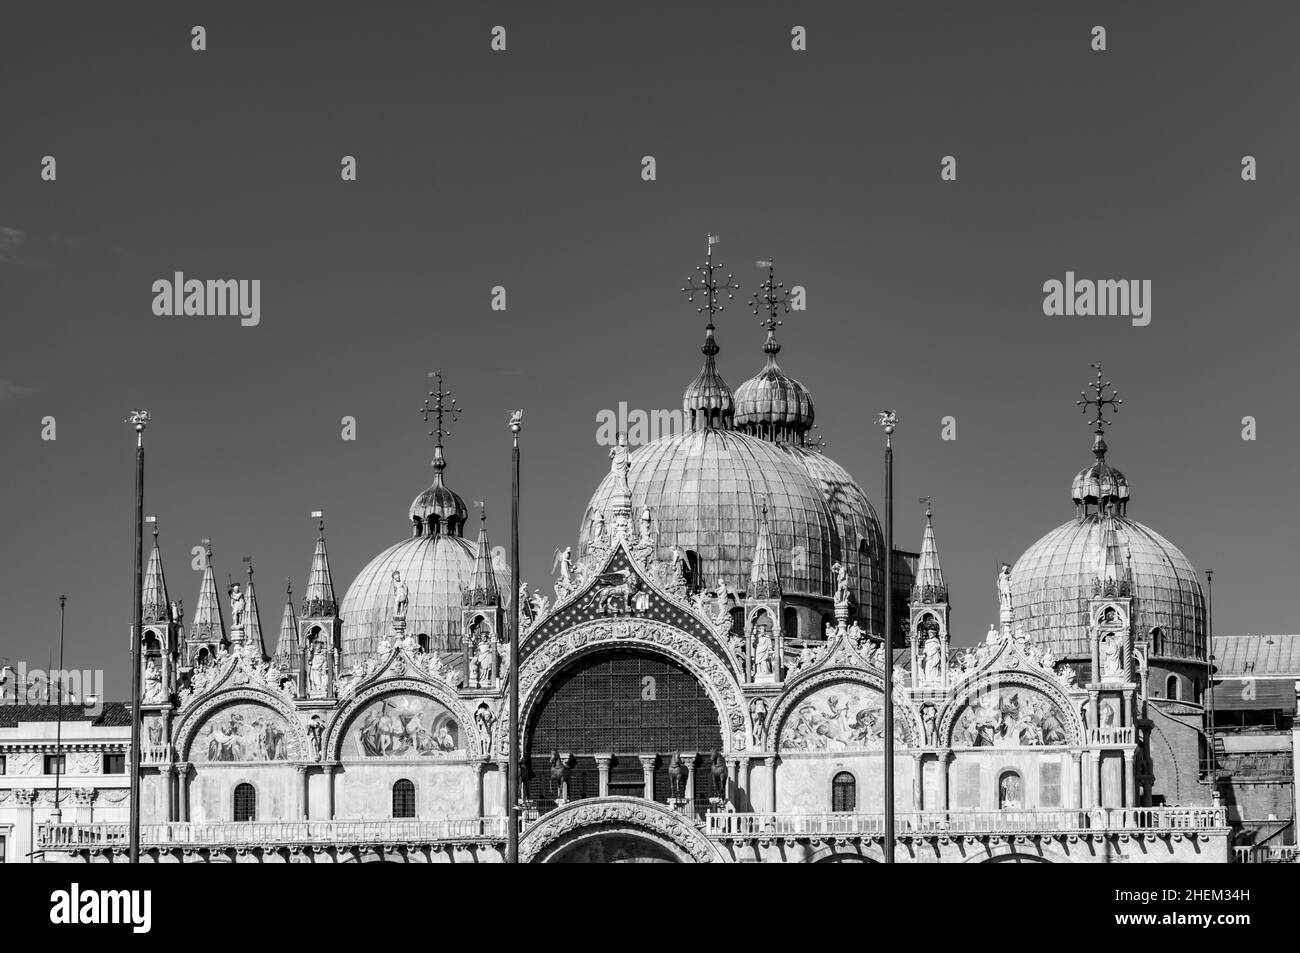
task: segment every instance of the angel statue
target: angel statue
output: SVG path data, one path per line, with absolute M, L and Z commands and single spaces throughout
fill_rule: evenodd
M 409 588 L 402 580 L 400 572 L 395 570 L 392 574 L 392 586 L 394 606 L 393 615 L 393 620 L 405 620 L 409 602 Z
M 556 548 L 552 570 L 553 574 L 558 568 L 560 576 L 559 588 L 569 589 L 573 588 L 573 574 L 574 566 L 571 555 L 572 546 L 561 549 Z
M 526 581 L 521 581 L 518 596 L 518 603 L 520 614 L 524 623 L 530 625 L 535 621 L 534 606 L 530 597 L 528 585 Z
M 509 419 L 509 426 L 513 433 L 518 433 L 521 428 L 523 410 L 519 409 L 511 412 Z
M 617 444 L 609 450 L 611 461 L 611 472 L 615 479 L 615 489 L 630 492 L 628 486 L 629 452 L 626 433 L 620 432 L 617 436 Z

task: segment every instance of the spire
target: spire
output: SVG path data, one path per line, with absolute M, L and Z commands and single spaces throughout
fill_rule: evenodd
M 199 593 L 191 623 L 189 639 L 190 643 L 226 644 L 227 642 L 215 578 L 212 566 L 212 554 L 210 538 L 201 541 L 205 547 L 205 558 Z
M 429 392 L 420 411 L 426 423 L 433 419 L 435 427 L 427 433 L 435 439 L 433 460 L 434 482 L 414 500 L 409 511 L 414 536 L 435 536 L 443 534 L 462 537 L 468 513 L 463 500 L 445 485 L 443 473 L 446 467 L 443 444 L 444 438 L 451 435 L 447 422 L 454 422 L 462 411 L 451 392 L 445 388 L 441 371 L 428 372 L 436 381 L 436 389 Z
M 1111 502 L 1106 504 L 1106 510 L 1101 519 L 1101 543 L 1097 577 L 1094 587 L 1094 595 L 1115 596 L 1123 597 L 1131 594 L 1131 577 L 1129 561 L 1119 538 L 1119 523 L 1115 516 L 1115 503 Z
M 696 268 L 700 275 L 699 280 L 688 278 L 687 283 L 681 290 L 687 297 L 688 303 L 694 303 L 697 295 L 703 295 L 703 303 L 696 309 L 697 313 L 708 315 L 705 331 L 705 341 L 701 349 L 706 359 L 700 372 L 683 394 L 683 410 L 690 429 L 731 429 L 734 415 L 734 398 L 732 392 L 717 370 L 716 357 L 720 349 L 716 341 L 714 319 L 724 308 L 719 299 L 724 292 L 727 299 L 733 298 L 737 287 L 729 273 L 724 281 L 717 278 L 722 266 L 713 262 L 712 249 L 719 240 L 718 236 L 709 234 L 705 264 Z
M 296 673 L 299 667 L 298 624 L 294 609 L 291 579 L 286 579 L 286 598 L 276 647 L 275 664 L 284 673 Z
M 499 588 L 493 566 L 491 549 L 486 528 L 486 519 L 485 504 L 477 500 L 476 505 L 480 506 L 480 527 L 478 538 L 474 572 L 470 586 L 464 592 L 465 604 L 482 606 L 497 605 L 500 600 Z
M 926 507 L 925 517 L 926 521 L 920 553 L 919 553 L 912 594 L 913 601 L 926 603 L 947 602 L 947 589 L 941 567 L 932 521 L 931 499 L 927 497 L 920 500 Z
M 305 617 L 333 617 L 338 612 L 323 530 L 323 514 L 319 511 L 314 511 L 312 516 L 319 519 L 319 533 L 314 552 L 301 611 Z
M 767 502 L 764 498 L 754 551 L 751 563 L 748 598 L 779 598 L 781 593 L 778 569 L 770 539 L 767 516 Z
M 245 643 L 246 651 L 255 654 L 257 658 L 267 658 L 265 641 L 263 637 L 259 611 L 253 583 L 253 567 L 251 557 L 244 557 L 247 567 L 247 574 L 248 578 L 245 593 L 246 604 L 245 613 Z
M 170 607 L 163 569 L 158 539 L 158 527 L 154 517 L 147 517 L 153 524 L 153 548 L 145 570 L 142 593 L 142 623 L 171 622 Z

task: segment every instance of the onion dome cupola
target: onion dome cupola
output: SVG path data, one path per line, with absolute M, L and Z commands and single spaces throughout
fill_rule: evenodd
M 767 336 L 763 349 L 767 356 L 766 365 L 759 373 L 739 386 L 735 393 L 735 425 L 737 429 L 772 441 L 802 444 L 814 422 L 814 407 L 811 395 L 802 383 L 784 374 L 775 358 L 781 348 L 775 337 L 775 329 L 783 323 L 776 318 L 777 313 L 790 310 L 789 295 L 783 284 L 775 281 L 773 262 L 765 261 L 758 264 L 768 269 L 767 279 L 753 296 L 751 306 L 755 313 L 762 313 Z
M 734 427 L 735 400 L 730 388 L 717 370 L 716 357 L 720 350 L 715 337 L 714 318 L 725 308 L 719 301 L 724 294 L 728 300 L 734 297 L 735 286 L 729 273 L 723 281 L 719 276 L 722 265 L 713 263 L 712 248 L 718 241 L 717 236 L 709 235 L 706 262 L 696 268 L 700 279 L 688 278 L 687 283 L 681 290 L 687 297 L 688 303 L 694 303 L 698 295 L 703 302 L 696 308 L 697 312 L 708 316 L 705 332 L 705 341 L 701 348 L 706 360 L 698 375 L 685 389 L 682 400 L 685 425 L 688 430 L 722 429 L 729 430 Z
M 441 372 L 436 371 L 432 374 L 437 380 L 437 389 L 429 393 L 421 410 L 427 424 L 433 416 L 437 425 L 428 435 L 435 438 L 434 455 L 432 462 L 434 473 L 433 483 L 414 499 L 409 512 L 414 536 L 446 534 L 450 536 L 463 537 L 468 511 L 462 498 L 444 484 L 444 474 L 446 464 L 442 440 L 452 432 L 446 427 L 449 421 L 454 422 L 461 410 L 452 394 L 443 387 Z
M 1092 365 L 1098 370 L 1091 397 L 1086 394 L 1077 404 L 1095 410 L 1093 451 L 1097 461 L 1077 476 L 1074 485 L 1075 518 L 1044 535 L 1022 554 L 1011 569 L 1012 605 L 1016 627 L 1032 641 L 1050 645 L 1059 656 L 1089 656 L 1090 602 L 1097 597 L 1117 596 L 1132 597 L 1134 632 L 1151 641 L 1153 657 L 1202 662 L 1205 658 L 1206 607 L 1197 572 L 1185 555 L 1163 535 L 1127 516 L 1128 491 L 1126 479 L 1104 461 L 1107 448 L 1101 432 L 1110 422 L 1103 412 L 1118 410 L 1120 400 L 1102 379 L 1100 365 Z

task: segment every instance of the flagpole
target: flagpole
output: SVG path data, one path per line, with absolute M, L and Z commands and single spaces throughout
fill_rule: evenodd
M 129 862 L 136 865 L 139 861 L 140 833 L 140 735 L 141 722 L 140 701 L 140 634 L 142 630 L 143 546 L 143 497 L 144 463 L 143 433 L 152 416 L 147 411 L 135 409 L 126 421 L 134 425 L 137 436 L 133 561 L 134 575 L 131 638 L 131 719 L 129 813 Z
M 513 437 L 512 460 L 511 586 L 512 590 L 512 616 L 510 628 L 509 665 L 509 744 L 507 782 L 508 793 L 507 846 L 507 863 L 518 863 L 519 817 L 520 798 L 519 779 L 519 705 L 518 674 L 520 602 L 521 595 L 518 589 L 520 576 L 519 539 L 520 477 L 520 452 L 518 437 L 521 427 L 522 412 L 518 411 L 511 415 L 510 426 Z
M 65 625 L 66 595 L 59 595 L 60 611 L 60 637 L 59 668 L 58 672 L 59 686 L 56 714 L 57 721 L 56 734 L 56 782 L 54 802 L 52 816 L 54 823 L 61 823 L 62 815 L 60 807 L 61 797 L 61 776 L 63 772 L 63 753 L 61 745 L 62 714 L 61 709 L 63 702 L 62 693 L 64 674 L 64 637 Z
M 882 415 L 881 422 L 886 434 L 885 457 L 885 495 L 884 640 L 885 649 L 883 669 L 884 707 L 884 820 L 883 845 L 884 863 L 894 863 L 895 843 L 894 764 L 894 732 L 893 671 L 894 665 L 893 626 L 893 462 L 892 435 L 897 421 L 893 411 Z

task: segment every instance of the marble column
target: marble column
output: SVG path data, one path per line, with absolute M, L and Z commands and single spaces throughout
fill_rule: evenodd
M 727 794 L 733 808 L 737 810 L 740 810 L 739 785 L 739 759 L 728 759 L 726 764 L 728 780 L 727 789 Z
M 1071 805 L 1076 809 L 1082 810 L 1084 802 L 1083 788 L 1084 784 L 1083 763 L 1083 751 L 1071 751 L 1070 755 L 1072 762 L 1071 778 L 1070 778 L 1072 790 Z
M 609 797 L 609 789 L 610 771 L 613 754 L 605 753 L 593 755 L 596 761 L 598 770 L 598 797 Z
M 1103 806 L 1104 802 L 1103 781 L 1104 761 L 1101 750 L 1093 751 L 1093 756 L 1095 764 L 1095 777 L 1094 806 L 1099 808 Z
M 654 770 L 656 759 L 656 755 L 650 754 L 648 755 L 640 755 L 639 758 L 643 771 L 644 787 L 644 797 L 648 800 L 654 800 Z
M 950 750 L 939 753 L 938 769 L 939 809 L 945 812 L 949 810 L 949 768 L 954 754 Z
M 475 790 L 476 816 L 481 818 L 485 816 L 486 807 L 484 795 L 484 790 L 485 786 L 484 782 L 485 774 L 488 764 L 486 761 L 480 761 L 475 764 Z
M 307 765 L 299 764 L 294 766 L 297 774 L 296 813 L 297 819 L 308 820 L 308 782 Z
M 768 800 L 767 811 L 771 813 L 777 813 L 777 776 L 776 772 L 777 760 L 776 756 L 769 756 L 764 759 L 768 772 Z
M 923 757 L 920 751 L 912 752 L 913 762 L 912 804 L 911 811 L 921 811 L 927 809 L 923 797 Z
M 753 811 L 752 782 L 752 769 L 753 759 L 745 757 L 741 759 L 738 783 L 742 785 L 743 795 L 743 809 L 747 811 Z M 742 808 L 742 804 L 737 804 L 738 811 Z
M 328 819 L 335 820 L 336 800 L 336 771 L 341 765 L 334 763 L 325 766 L 327 786 L 327 797 Z
M 186 762 L 179 762 L 174 766 L 177 773 L 178 787 L 178 812 L 180 821 L 187 822 L 191 821 L 190 800 L 190 779 L 189 774 L 190 764 Z
M 1135 767 L 1135 752 L 1132 748 L 1125 750 L 1123 757 L 1124 783 L 1124 807 L 1137 807 Z
M 38 837 L 34 820 L 34 809 L 38 796 L 38 791 L 34 789 L 15 789 L 12 795 L 18 807 L 12 829 L 13 843 L 9 849 L 12 857 L 29 860 L 29 853 L 35 849 Z
M 698 752 L 686 752 L 681 754 L 681 758 L 685 764 L 688 772 L 684 792 L 684 798 L 689 804 L 693 804 L 695 793 L 696 761 L 698 756 Z

